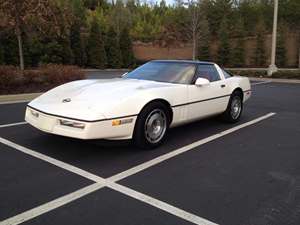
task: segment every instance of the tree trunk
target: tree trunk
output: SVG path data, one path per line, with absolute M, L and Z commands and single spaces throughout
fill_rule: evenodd
M 194 30 L 193 35 L 193 55 L 192 56 L 194 61 L 196 58 L 196 35 Z
M 17 1 L 16 1 L 14 5 L 15 9 L 15 30 L 18 42 L 19 54 L 19 56 L 20 68 L 22 72 L 24 69 L 24 59 L 23 50 L 22 33 L 20 27 L 21 26 L 20 11 L 19 5 Z
M 24 69 L 24 62 L 23 47 L 22 38 L 21 33 L 18 27 L 16 33 L 16 34 L 18 41 L 19 52 L 20 68 L 23 72 Z

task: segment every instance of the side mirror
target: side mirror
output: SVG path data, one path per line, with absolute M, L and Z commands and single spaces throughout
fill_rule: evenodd
M 197 79 L 195 83 L 196 86 L 205 86 L 209 85 L 210 81 L 208 79 L 202 78 L 197 78 Z
M 127 75 L 128 73 L 129 72 L 126 72 L 120 76 L 123 77 Z

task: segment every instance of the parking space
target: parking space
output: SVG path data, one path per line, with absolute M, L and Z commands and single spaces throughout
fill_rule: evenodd
M 299 214 L 293 223 L 290 220 L 295 213 L 294 209 L 300 206 L 300 188 L 299 141 L 291 141 L 298 139 L 300 134 L 300 115 L 296 121 L 286 116 L 276 116 L 254 126 L 244 129 L 218 140 L 196 148 L 192 151 L 183 154 L 119 182 L 124 185 L 154 197 L 220 224 L 236 225 L 241 224 L 246 225 L 283 224 L 300 224 Z M 294 125 L 296 129 L 289 129 Z M 269 132 L 273 130 L 277 132 Z
M 242 120 L 237 124 L 225 124 L 214 118 L 172 129 L 164 145 L 152 151 L 142 151 L 134 147 L 127 141 L 82 141 L 45 134 L 25 124 L 0 128 L 0 137 L 13 143 L 80 169 L 94 176 L 104 184 L 85 194 L 70 201 L 62 202 L 60 207 L 47 208 L 44 213 L 37 213 L 24 223 L 29 224 L 99 224 L 205 224 L 246 225 L 287 224 L 296 225 L 300 224 L 300 169 L 298 165 L 300 141 L 300 106 L 299 102 L 300 92 L 300 85 L 292 84 L 256 83 L 253 87 L 253 96 L 246 105 Z M 92 181 L 80 173 L 81 177 L 49 163 L 35 158 L 6 145 L 0 144 L 1 171 L 7 171 L 0 176 L 1 187 L 0 220 L 18 215 L 17 221 L 22 221 L 20 213 L 76 191 L 93 183 Z M 0 105 L 0 125 L 22 122 L 26 103 Z M 106 184 L 104 178 L 118 183 Z M 268 114 L 275 111 L 275 116 Z M 4 221 L 1 225 L 9 223 Z
M 24 121 L 24 114 L 27 103 L 25 102 L 23 103 L 5 104 L 0 104 L 0 126 L 6 124 L 15 123 Z
M 62 170 L 48 163 L 22 153 L 18 152 L 14 149 L 0 143 L 0 165 L 1 177 L 0 194 L 1 198 L 0 205 L 0 220 L 13 216 L 31 208 L 50 201 L 68 193 L 75 191 L 92 183 L 92 182 L 79 176 L 73 174 L 73 173 Z
M 141 202 L 121 194 L 108 188 L 104 188 L 89 195 L 81 199 L 75 201 L 58 209 L 29 221 L 23 224 L 33 225 L 64 224 L 69 224 L 78 225 L 87 224 L 124 225 L 141 225 L 139 224 L 148 225 L 158 224 L 165 225 L 187 225 L 191 223 Z

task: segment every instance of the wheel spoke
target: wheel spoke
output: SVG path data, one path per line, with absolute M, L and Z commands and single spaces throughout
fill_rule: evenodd
M 151 143 L 156 143 L 160 141 L 164 135 L 166 130 L 167 125 L 166 122 L 166 116 L 164 112 L 160 109 L 156 109 L 152 111 L 148 116 L 145 123 L 145 136 L 147 140 Z

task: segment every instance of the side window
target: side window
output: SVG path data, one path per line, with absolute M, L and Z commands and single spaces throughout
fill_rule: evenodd
M 232 75 L 226 71 L 224 70 L 222 70 L 225 78 L 227 79 L 228 78 L 232 77 Z
M 220 80 L 220 78 L 219 74 L 214 65 L 203 65 L 199 64 L 197 70 L 196 75 L 196 79 L 200 77 L 200 78 L 204 78 L 210 80 L 208 81 L 212 82 Z

